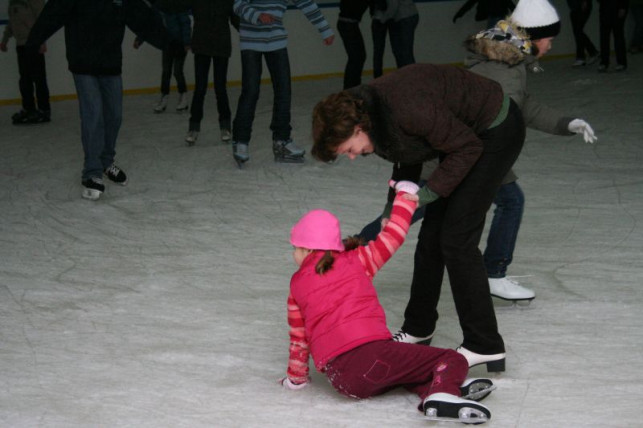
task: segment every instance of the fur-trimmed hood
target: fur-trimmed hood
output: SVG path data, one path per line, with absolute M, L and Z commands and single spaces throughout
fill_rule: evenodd
M 465 48 L 471 53 L 465 60 L 465 66 L 470 68 L 479 62 L 489 61 L 495 61 L 504 63 L 510 66 L 514 66 L 519 64 L 524 61 L 529 65 L 537 61 L 535 57 L 530 54 L 531 50 L 531 42 L 527 33 L 512 22 L 510 21 L 499 21 L 496 27 L 478 33 L 467 38 L 464 43 Z

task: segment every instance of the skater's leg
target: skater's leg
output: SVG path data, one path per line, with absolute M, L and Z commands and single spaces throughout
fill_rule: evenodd
M 608 5 L 603 1 L 599 6 L 599 24 L 600 46 L 600 66 L 608 67 L 610 63 L 610 40 L 612 29 L 612 24 L 611 13 Z
M 393 22 L 390 26 L 390 35 L 391 47 L 396 61 L 397 69 L 407 65 L 415 63 L 414 50 L 414 39 L 415 31 L 419 21 L 419 15 L 415 15 Z
M 236 142 L 249 142 L 251 137 L 253 120 L 254 120 L 256 105 L 259 97 L 262 68 L 262 52 L 249 50 L 241 50 L 242 70 L 242 87 L 233 124 L 233 140 Z
M 290 139 L 291 135 L 291 80 L 289 59 L 287 49 L 283 48 L 272 52 L 265 53 L 266 64 L 271 76 L 274 96 L 273 101 L 273 112 L 270 127 L 274 141 L 285 141 Z
M 219 127 L 223 130 L 231 130 L 231 112 L 227 90 L 227 78 L 229 58 L 227 57 L 213 57 L 213 70 L 214 88 L 217 104 Z
M 116 76 L 105 76 L 99 77 L 99 82 L 103 104 L 104 142 L 103 151 L 101 155 L 101 159 L 103 170 L 107 169 L 114 163 L 116 143 L 122 121 L 122 80 L 120 75 Z
M 23 46 L 18 46 L 16 49 L 17 54 L 19 77 L 19 88 L 22 100 L 22 109 L 29 112 L 36 110 L 36 105 L 34 97 L 34 88 L 30 68 L 31 56 L 29 53 L 30 48 Z
M 371 28 L 373 47 L 373 77 L 376 78 L 383 75 L 383 59 L 386 43 L 387 30 L 388 28 L 386 23 L 374 19 L 371 23 Z
M 101 156 L 103 152 L 105 138 L 104 134 L 103 101 L 98 77 L 94 76 L 78 74 L 73 74 L 74 81 L 76 88 L 78 98 L 81 127 L 81 138 L 84 154 L 84 165 L 82 173 L 82 181 L 92 178 L 101 178 L 103 174 L 103 166 L 101 160 Z
M 337 24 L 337 28 L 341 38 L 348 57 L 344 72 L 343 87 L 345 89 L 351 88 L 361 84 L 361 78 L 364 65 L 366 58 L 366 50 L 363 37 L 358 22 L 347 22 L 340 19 Z
M 453 350 L 384 340 L 368 343 L 343 354 L 328 363 L 326 374 L 334 388 L 343 395 L 359 398 L 365 398 L 384 393 L 397 387 L 404 387 L 416 393 L 423 399 L 432 393 L 441 392 L 460 396 L 460 387 L 468 371 L 468 365 L 465 358 Z
M 170 92 L 170 82 L 172 71 L 172 66 L 173 58 L 169 48 L 167 48 L 162 50 L 162 64 L 161 87 L 161 93 L 164 95 L 168 95 Z
M 502 278 L 506 276 L 507 268 L 512 261 L 514 251 L 520 226 L 525 204 L 524 195 L 520 187 L 516 182 L 502 184 L 496 194 L 494 200 L 496 207 L 494 211 L 494 215 L 489 232 L 484 257 L 485 265 L 487 272 L 488 278 Z
M 188 53 L 184 50 L 174 53 L 173 64 L 173 74 L 176 80 L 178 92 L 181 94 L 187 93 L 187 86 L 185 77 L 184 72 L 184 65 L 187 54 Z
M 627 56 L 625 36 L 625 22 L 627 15 L 627 7 L 625 10 L 625 14 L 622 16 L 617 13 L 614 17 L 613 31 L 614 35 L 614 42 L 616 61 L 617 64 L 624 67 L 627 67 Z
M 504 353 L 504 343 L 499 333 L 485 268 L 482 256 L 478 247 L 485 221 L 485 216 L 503 179 L 519 155 L 524 140 L 525 130 L 523 119 L 516 104 L 512 101 L 505 121 L 496 127 L 481 134 L 481 138 L 485 143 L 485 150 L 477 162 L 466 177 L 449 197 L 442 227 L 440 244 L 448 273 L 453 296 L 464 337 L 463 347 L 477 354 L 492 355 Z
M 414 257 L 414 268 L 410 293 L 410 298 L 404 313 L 405 320 L 402 329 L 405 333 L 418 337 L 425 337 L 431 335 L 434 331 L 438 317 L 437 306 L 440 296 L 445 266 L 440 245 L 440 236 L 442 223 L 448 200 L 441 199 L 426 206 L 424 219 L 420 229 Z
M 200 126 L 203 116 L 204 99 L 207 91 L 208 79 L 211 57 L 203 54 L 194 54 L 195 87 L 192 99 L 190 111 L 189 128 L 190 131 L 200 131 Z
M 51 109 L 49 97 L 50 97 L 47 81 L 46 72 L 45 55 L 39 52 L 34 54 L 33 62 L 30 69 L 31 71 L 32 80 L 35 86 L 35 90 L 38 108 L 40 110 L 48 115 Z

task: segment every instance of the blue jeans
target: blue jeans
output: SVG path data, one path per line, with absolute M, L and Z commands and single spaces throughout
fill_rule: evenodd
M 200 123 L 203 117 L 203 108 L 204 100 L 207 90 L 209 69 L 212 61 L 213 67 L 214 88 L 217 105 L 219 125 L 221 129 L 230 129 L 231 123 L 231 113 L 227 91 L 227 75 L 229 58 L 225 57 L 213 57 L 201 54 L 194 54 L 195 88 L 192 100 L 191 109 L 191 116 L 189 122 L 189 130 L 194 131 L 200 131 Z
M 483 255 L 488 278 L 502 278 L 506 276 L 507 268 L 512 261 L 514 251 L 524 209 L 525 200 L 524 195 L 520 187 L 516 182 L 501 185 L 493 201 L 496 207 L 489 232 L 485 251 Z
M 101 178 L 105 169 L 112 165 L 114 161 L 116 140 L 119 132 L 122 120 L 122 80 L 120 75 L 114 76 L 98 76 L 79 74 L 73 74 L 74 81 L 79 102 L 79 108 L 81 124 L 81 137 L 84 153 L 84 166 L 81 179 L 86 180 L 92 177 Z
M 274 93 L 272 119 L 270 127 L 273 133 L 273 140 L 286 140 L 290 138 L 292 129 L 290 124 L 291 118 L 291 80 L 289 60 L 287 49 L 283 48 L 272 52 L 265 52 L 246 50 L 241 50 L 242 68 L 242 88 L 233 125 L 233 140 L 239 142 L 249 142 L 251 137 L 253 120 L 254 120 L 256 105 L 259 97 L 262 71 L 262 57 L 264 57 L 270 74 Z

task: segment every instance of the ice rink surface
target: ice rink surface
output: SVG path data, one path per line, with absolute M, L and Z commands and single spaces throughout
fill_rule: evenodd
M 81 199 L 80 173 L 82 162 L 77 101 L 55 102 L 52 123 L 28 127 L 11 126 L 9 118 L 17 106 L 0 106 L 0 427 L 396 427 L 457 426 L 427 422 L 416 409 L 418 398 L 403 390 L 359 402 L 338 395 L 320 373 L 313 373 L 313 385 L 301 391 L 284 391 L 276 382 L 285 372 L 288 354 L 286 308 L 289 280 L 295 269 L 288 240 L 290 227 L 306 210 L 325 207 L 341 219 L 345 236 L 354 233 L 382 211 L 391 165 L 373 156 L 327 165 L 308 158 L 303 165 L 283 165 L 272 162 L 270 126 L 272 87 L 263 85 L 250 148 L 251 159 L 241 171 L 232 160 L 230 145 L 220 144 L 213 91 L 208 94 L 202 131 L 196 146 L 189 148 L 183 143 L 189 115 L 174 113 L 175 92 L 167 112 L 156 116 L 151 110 L 157 95 L 124 97 L 124 120 L 117 148 L 117 162 L 130 176 L 126 188 L 107 182 L 107 191 L 97 203 Z M 511 273 L 538 295 L 531 305 L 515 307 L 495 300 L 500 328 L 507 346 L 507 372 L 491 376 L 499 387 L 484 403 L 493 411 L 488 427 L 641 427 L 643 331 L 643 55 L 635 55 L 627 72 L 598 74 L 594 68 L 572 69 L 570 58 L 544 62 L 545 73 L 530 77 L 531 96 L 574 117 L 585 118 L 600 138 L 591 146 L 578 137 L 560 137 L 531 131 L 515 169 L 528 201 Z M 418 223 L 406 243 L 374 280 L 392 331 L 399 329 L 408 297 Z M 293 83 L 293 137 L 309 151 L 312 106 L 325 95 L 342 87 L 340 78 Z M 449 287 L 445 283 L 434 345 L 455 348 L 462 339 Z M 231 104 L 235 108 L 240 88 L 230 88 Z M 470 375 L 487 376 L 484 367 L 475 367 Z

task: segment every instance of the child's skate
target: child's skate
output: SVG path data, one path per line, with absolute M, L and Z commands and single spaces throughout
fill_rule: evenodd
M 496 387 L 490 379 L 484 378 L 469 378 L 464 381 L 464 383 L 460 386 L 461 396 L 464 399 L 476 401 L 481 401 L 489 395 Z
M 460 422 L 467 424 L 481 424 L 487 422 L 491 417 L 491 413 L 487 407 L 474 401 L 467 400 L 448 393 L 435 393 L 424 399 L 423 408 L 427 419 L 437 421 Z

